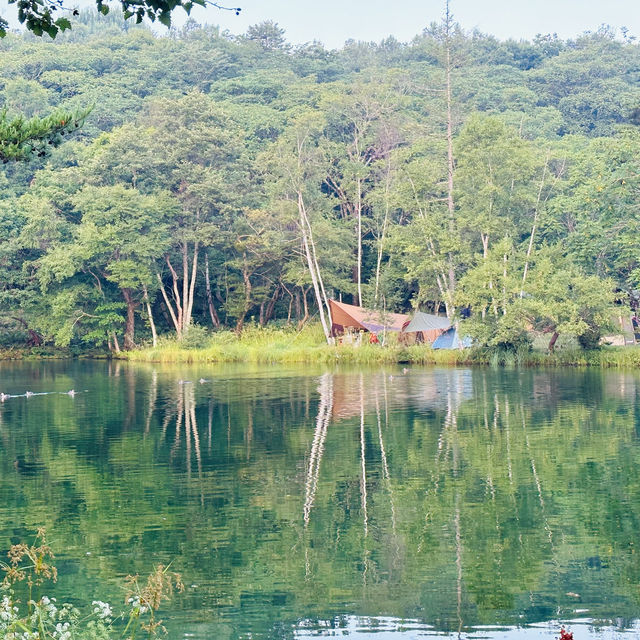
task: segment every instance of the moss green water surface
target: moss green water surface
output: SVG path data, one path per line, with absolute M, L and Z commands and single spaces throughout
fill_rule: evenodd
M 201 639 L 347 637 L 397 640 L 441 636 L 472 638 L 554 638 L 562 621 L 572 629 L 576 639 L 634 637 L 640 632 L 640 428 L 640 374 L 607 371 L 450 369 L 421 367 L 329 370 L 309 367 L 184 366 L 62 361 L 0 364 L 0 392 L 10 395 L 0 405 L 0 553 L 13 542 L 29 540 L 37 526 L 46 526 L 56 557 L 60 580 L 47 593 L 78 604 L 99 600 L 122 601 L 122 577 L 131 573 L 145 574 L 159 561 L 182 573 L 187 588 L 161 611 L 170 638 Z

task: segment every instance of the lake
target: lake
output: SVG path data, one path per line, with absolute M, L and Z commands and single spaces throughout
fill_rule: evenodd
M 48 593 L 78 604 L 98 599 L 121 603 L 126 574 L 146 574 L 160 561 L 182 574 L 186 587 L 161 613 L 171 638 L 210 639 L 339 637 L 384 640 L 436 637 L 511 639 L 554 638 L 562 621 L 574 632 L 575 639 L 632 637 L 640 633 L 640 458 L 639 373 L 618 371 L 449 369 L 420 367 L 328 370 L 314 367 L 187 366 L 141 365 L 102 361 L 0 362 L 0 392 L 12 395 L 0 404 L 0 553 L 4 556 L 11 543 L 31 540 L 36 527 L 44 525 L 56 553 L 59 581 Z

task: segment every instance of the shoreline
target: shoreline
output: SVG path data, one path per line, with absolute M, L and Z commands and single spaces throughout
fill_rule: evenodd
M 0 362 L 25 362 L 71 360 L 116 360 L 121 362 L 171 364 L 264 364 L 369 365 L 476 366 L 506 368 L 563 368 L 640 369 L 640 346 L 622 348 L 612 347 L 591 351 L 581 351 L 569 350 L 552 354 L 538 352 L 518 353 L 489 352 L 470 349 L 459 351 L 433 350 L 427 347 L 391 348 L 379 347 L 374 349 L 367 347 L 319 347 L 286 351 L 256 353 L 250 350 L 243 354 L 236 350 L 229 352 L 209 348 L 195 349 L 151 347 L 118 353 L 32 353 L 28 349 L 14 350 L 0 350 Z
M 418 365 L 520 367 L 542 367 L 623 368 L 640 369 L 640 347 L 630 348 L 604 348 L 592 351 L 569 350 L 551 354 L 537 352 L 515 353 L 490 352 L 471 349 L 456 351 L 434 350 L 423 346 L 400 348 L 395 347 L 345 346 L 337 347 L 321 346 L 316 348 L 275 351 L 234 350 L 230 351 L 208 348 L 203 349 L 151 348 L 119 354 L 118 358 L 132 362 L 210 364 L 219 363 L 276 364 L 335 364 L 372 365 L 376 364 L 397 365 L 409 364 Z
M 565 367 L 640 368 L 640 346 L 626 347 L 605 346 L 598 349 L 586 351 L 578 347 L 562 347 L 552 354 L 538 350 L 523 350 L 516 352 L 504 352 L 475 348 L 460 350 L 434 350 L 428 345 L 406 346 L 398 343 L 395 335 L 390 336 L 390 343 L 386 345 L 364 344 L 358 347 L 347 345 L 334 346 L 325 344 L 322 332 L 316 326 L 308 326 L 299 331 L 289 328 L 271 328 L 249 327 L 239 336 L 230 331 L 204 332 L 199 328 L 181 342 L 164 338 L 156 348 L 146 346 L 129 352 L 111 353 L 104 351 L 54 347 L 12 348 L 0 349 L 0 361 L 26 361 L 76 359 L 110 359 L 133 362 L 158 363 L 192 363 L 307 364 L 331 365 L 340 364 L 363 365 L 416 365 L 523 367 Z

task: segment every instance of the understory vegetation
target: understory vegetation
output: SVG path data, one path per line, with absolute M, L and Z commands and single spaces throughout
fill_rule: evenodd
M 328 50 L 318 43 L 291 46 L 279 26 L 266 21 L 239 37 L 191 22 L 163 38 L 112 15 L 98 18 L 87 11 L 73 30 L 50 42 L 29 35 L 9 35 L 1 41 L 0 102 L 5 117 L 90 112 L 71 136 L 65 119 L 56 134 L 70 139 L 27 163 L 7 162 L 0 174 L 0 348 L 64 347 L 76 350 L 131 351 L 134 358 L 193 358 L 265 361 L 355 359 L 385 360 L 447 358 L 423 350 L 363 349 L 357 356 L 319 344 L 329 335 L 328 299 L 335 298 L 387 312 L 419 309 L 458 318 L 464 309 L 463 331 L 473 337 L 478 358 L 535 361 L 530 335 L 544 335 L 550 352 L 561 336 L 573 336 L 584 349 L 597 346 L 616 312 L 626 316 L 640 286 L 640 133 L 638 126 L 640 49 L 634 41 L 607 28 L 566 41 L 548 35 L 517 43 L 463 30 L 448 18 L 428 26 L 410 42 L 348 43 L 340 50 Z M 317 319 L 324 329 L 319 341 L 289 337 Z M 281 334 L 254 332 L 239 340 L 248 325 L 290 327 Z M 580 358 L 607 361 L 610 351 Z M 140 345 L 153 345 L 154 351 L 138 353 Z
M 397 334 L 389 334 L 385 346 L 366 344 L 358 347 L 351 345 L 332 346 L 325 343 L 320 325 L 306 326 L 303 330 L 247 327 L 240 336 L 232 331 L 209 333 L 197 330 L 197 339 L 180 341 L 169 338 L 163 339 L 157 347 L 129 351 L 124 358 L 140 362 L 207 363 L 236 362 L 269 364 L 273 363 L 362 364 L 409 364 L 520 366 L 592 366 L 609 368 L 624 367 L 640 367 L 640 347 L 605 347 L 585 351 L 575 340 L 550 353 L 525 347 L 516 350 L 479 347 L 461 350 L 432 349 L 428 344 L 405 346 L 398 341 Z
M 115 640 L 119 638 L 132 640 L 136 637 L 156 638 L 164 629 L 156 614 L 163 601 L 170 600 L 175 588 L 180 591 L 184 589 L 180 576 L 159 564 L 145 582 L 141 583 L 138 576 L 128 576 L 126 580 L 126 610 L 118 613 L 106 602 L 94 600 L 87 611 L 81 611 L 77 606 L 67 603 L 58 603 L 55 597 L 50 597 L 44 593 L 57 579 L 57 570 L 53 563 L 55 557 L 52 549 L 47 542 L 45 529 L 39 528 L 33 544 L 20 543 L 12 545 L 9 550 L 7 563 L 0 561 L 0 568 L 5 574 L 0 586 L 0 631 L 4 640 Z

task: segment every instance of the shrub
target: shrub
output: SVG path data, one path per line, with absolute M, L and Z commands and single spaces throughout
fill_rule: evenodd
M 189 350 L 206 348 L 211 339 L 211 333 L 209 329 L 200 325 L 192 324 L 184 335 L 180 343 L 181 347 Z

